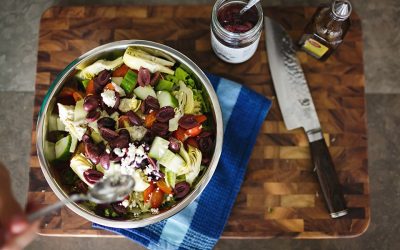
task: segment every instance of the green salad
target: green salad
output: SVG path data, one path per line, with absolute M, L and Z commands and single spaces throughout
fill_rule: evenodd
M 129 219 L 159 213 L 169 209 L 189 194 L 191 190 L 209 164 L 214 150 L 215 138 L 214 123 L 205 89 L 182 66 L 169 56 L 152 50 L 136 47 L 128 47 L 121 56 L 114 58 L 105 58 L 79 69 L 75 77 L 71 78 L 58 95 L 53 111 L 48 117 L 48 125 L 44 150 L 46 158 L 52 165 L 60 182 L 69 193 L 86 193 L 97 181 L 117 175 L 130 175 L 136 182 L 131 194 L 120 201 L 109 204 L 81 203 L 87 208 L 104 217 L 116 219 Z

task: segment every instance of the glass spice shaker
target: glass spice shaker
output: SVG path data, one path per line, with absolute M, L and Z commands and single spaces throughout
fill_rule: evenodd
M 335 0 L 329 5 L 324 5 L 319 7 L 309 23 L 305 28 L 305 32 L 300 39 L 299 45 L 301 49 L 315 58 L 324 61 L 329 57 L 342 42 L 350 26 L 350 21 L 349 17 L 351 13 L 352 9 L 351 3 L 347 0 Z
M 212 10 L 211 25 L 211 44 L 214 51 L 217 56 L 224 61 L 230 63 L 241 63 L 251 58 L 257 49 L 262 29 L 263 21 L 263 11 L 260 3 L 257 4 L 243 14 L 239 14 L 240 10 L 248 3 L 246 1 L 230 0 L 217 0 Z

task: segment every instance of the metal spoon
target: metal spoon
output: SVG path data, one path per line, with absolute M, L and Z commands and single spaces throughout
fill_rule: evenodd
M 99 204 L 106 203 L 110 203 L 122 200 L 131 193 L 135 183 L 133 177 L 126 175 L 119 175 L 106 178 L 96 183 L 93 187 L 89 189 L 87 194 L 75 194 L 70 196 L 66 199 L 63 199 L 56 203 L 46 207 L 28 215 L 28 221 L 32 222 L 45 215 L 55 210 L 60 208 L 66 204 L 78 201 L 84 201 L 88 200 Z
M 240 11 L 240 15 L 242 15 L 244 13 L 260 1 L 261 0 L 250 0 Z

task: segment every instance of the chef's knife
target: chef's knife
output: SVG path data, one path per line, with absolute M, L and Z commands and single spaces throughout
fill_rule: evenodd
M 346 205 L 339 181 L 329 152 L 323 136 L 321 128 L 309 89 L 302 69 L 299 61 L 297 58 L 293 43 L 290 37 L 283 27 L 278 23 L 265 16 L 265 26 L 266 44 L 268 55 L 270 69 L 275 90 L 286 128 L 289 130 L 301 127 L 305 130 L 309 141 L 312 158 L 315 170 L 331 217 L 336 218 L 346 215 L 348 211 Z

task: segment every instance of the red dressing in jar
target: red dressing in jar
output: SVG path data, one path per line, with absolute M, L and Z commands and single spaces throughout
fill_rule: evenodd
M 245 5 L 243 4 L 236 3 L 227 5 L 218 10 L 218 20 L 222 27 L 228 31 L 236 33 L 242 33 L 246 32 L 250 30 L 257 24 L 258 18 L 257 10 L 255 6 L 254 6 L 241 15 L 240 16 L 240 11 Z
M 258 45 L 261 33 L 263 20 L 263 15 L 261 6 L 259 3 L 254 6 L 241 15 L 240 14 L 240 10 L 246 5 L 246 1 L 230 0 L 217 0 L 212 11 L 211 36 L 211 41 L 212 47 L 217 56 L 224 61 L 230 63 L 240 63 L 245 61 L 252 57 L 256 50 Z

